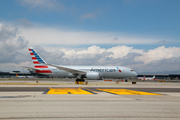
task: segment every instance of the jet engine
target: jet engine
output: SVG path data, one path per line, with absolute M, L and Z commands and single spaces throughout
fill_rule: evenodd
M 87 80 L 102 80 L 101 76 L 100 78 L 100 73 L 96 72 L 88 72 L 86 75 Z

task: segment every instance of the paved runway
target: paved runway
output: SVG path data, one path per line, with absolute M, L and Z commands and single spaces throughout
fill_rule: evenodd
M 104 89 L 126 89 L 139 91 L 148 92 L 180 92 L 180 88 L 140 88 L 124 87 L 118 87 L 114 86 L 116 87 L 99 87 L 101 88 L 95 87 L 86 87 L 86 88 L 91 90 Z M 17 91 L 21 92 L 25 92 L 30 91 L 28 92 L 38 91 L 42 91 L 42 92 L 48 89 L 50 87 L 0 87 L 0 92 L 8 92 L 6 91 L 13 92 L 19 92 Z M 65 88 L 63 87 L 53 87 L 56 88 Z M 75 88 L 79 88 L 77 87 L 72 87 Z
M 180 120 L 180 89 L 179 84 L 164 84 L 156 85 L 149 83 L 141 85 L 129 85 L 131 84 L 123 85 L 106 85 L 102 86 L 98 85 L 85 86 L 81 85 L 75 85 L 67 86 L 69 85 L 49 86 L 34 86 L 16 85 L 10 86 L 6 85 L 0 86 L 0 105 L 1 109 L 0 114 L 0 119 L 12 119 L 39 120 L 43 119 L 48 120 L 58 120 L 60 119 L 65 120 L 69 120 L 73 119 L 78 120 L 117 120 L 122 120 L 126 119 L 135 120 L 153 119 L 166 120 Z M 153 93 L 162 94 L 160 95 L 147 95 L 137 94 L 136 91 L 142 92 Z M 61 93 L 66 93 L 64 94 L 47 94 L 50 90 Z M 118 94 L 123 91 L 133 93 L 130 95 L 122 95 Z M 89 93 L 93 92 L 98 94 L 76 94 L 80 92 L 85 93 Z

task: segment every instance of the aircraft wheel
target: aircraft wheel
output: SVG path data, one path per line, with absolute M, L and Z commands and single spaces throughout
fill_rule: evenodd
M 83 79 L 76 79 L 77 84 L 79 82 L 85 82 L 85 80 Z
M 79 84 L 79 78 L 78 80 L 77 78 L 75 83 L 78 84 Z

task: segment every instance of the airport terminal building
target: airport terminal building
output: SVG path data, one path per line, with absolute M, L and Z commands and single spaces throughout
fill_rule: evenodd
M 0 78 L 19 78 L 17 77 L 24 78 L 29 78 L 27 77 L 32 78 L 48 78 L 51 76 L 48 76 L 41 74 L 26 72 L 15 71 L 11 72 L 0 72 Z

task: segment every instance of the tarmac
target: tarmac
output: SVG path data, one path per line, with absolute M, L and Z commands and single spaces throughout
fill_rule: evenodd
M 124 120 L 128 119 L 133 120 L 143 120 L 145 119 L 150 120 L 154 119 L 163 120 L 180 120 L 180 83 L 171 83 L 149 82 L 137 82 L 135 85 L 130 82 L 121 82 L 117 85 L 115 82 L 93 81 L 89 81 L 89 85 L 76 84 L 71 81 L 39 81 L 37 84 L 36 81 L 9 81 L 3 80 L 5 81 L 0 81 L 0 104 L 1 108 L 0 115 L 0 119 L 12 119 L 39 120 L 43 119 L 48 120 L 58 120 L 60 119 L 65 120 L 69 120 L 73 119 L 78 120 Z M 24 82 L 29 84 L 10 84 L 8 85 L 3 83 L 24 83 Z

